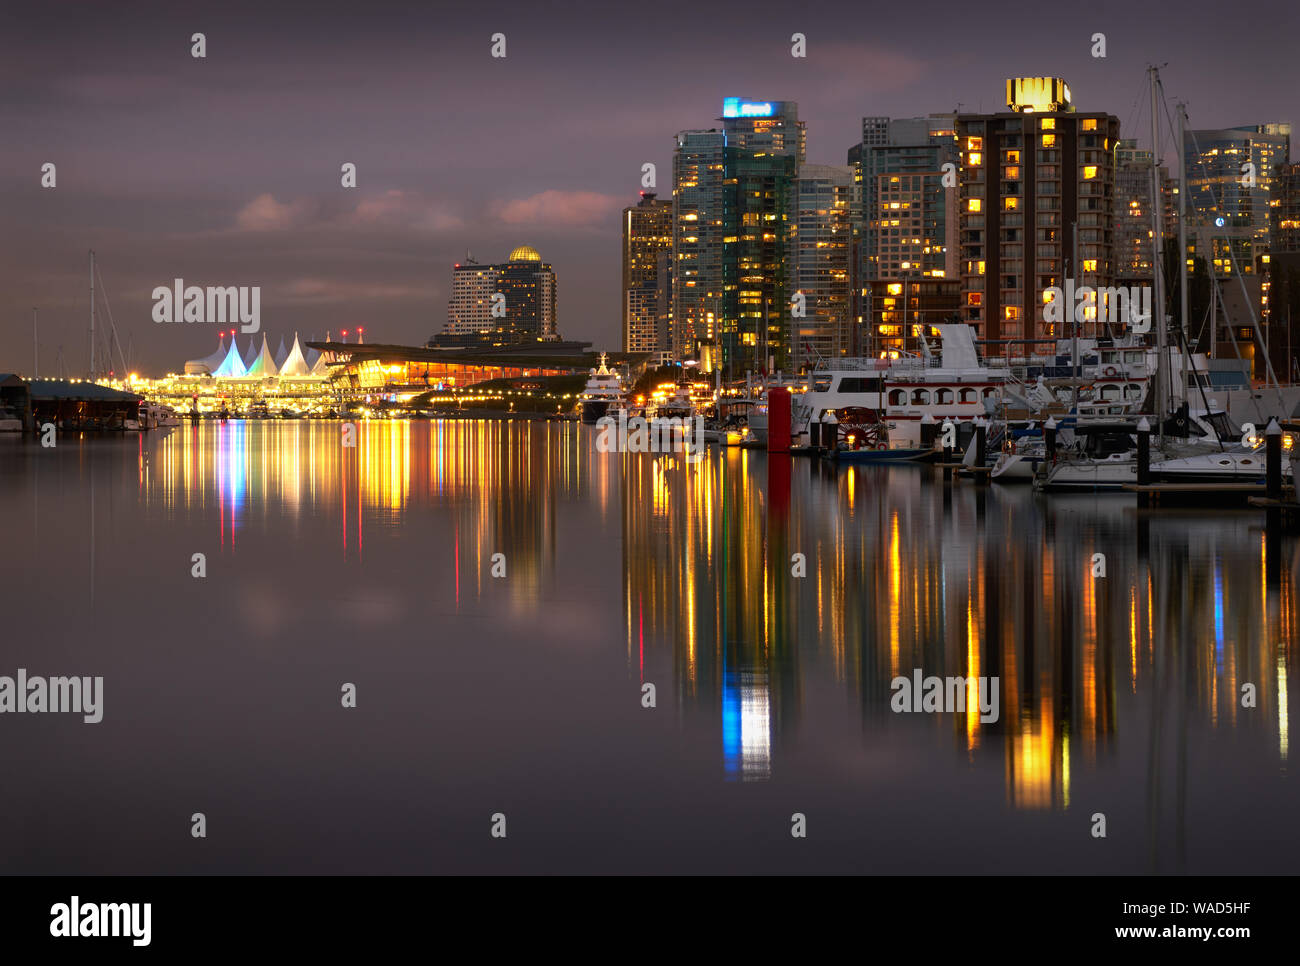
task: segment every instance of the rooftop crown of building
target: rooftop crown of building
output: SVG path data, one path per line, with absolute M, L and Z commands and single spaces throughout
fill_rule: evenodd
M 508 259 L 509 262 L 525 262 L 529 261 L 542 262 L 540 254 L 535 249 L 530 246 L 524 245 L 516 248 L 512 251 Z

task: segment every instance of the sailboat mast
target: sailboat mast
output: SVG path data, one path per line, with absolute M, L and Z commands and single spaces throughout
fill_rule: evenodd
M 90 317 L 89 340 L 89 373 L 90 379 L 93 383 L 95 376 L 95 305 L 94 278 L 94 253 L 92 249 L 89 254 L 90 270 Z
M 1187 116 L 1185 103 L 1178 103 L 1179 176 L 1178 197 L 1178 249 L 1179 255 L 1180 305 L 1184 344 L 1191 346 L 1188 341 L 1189 325 L 1189 285 L 1187 265 L 1186 216 L 1186 201 L 1187 189 L 1185 132 Z
M 1166 381 L 1169 376 L 1165 334 L 1165 309 L 1162 279 L 1163 233 L 1160 215 L 1161 203 L 1158 168 L 1159 160 L 1158 68 L 1153 65 L 1149 67 L 1150 83 L 1152 150 L 1151 177 L 1151 209 L 1153 221 L 1153 314 L 1156 327 L 1157 361 L 1155 376 L 1155 404 L 1156 430 L 1158 443 L 1163 442 L 1163 422 L 1166 410 Z

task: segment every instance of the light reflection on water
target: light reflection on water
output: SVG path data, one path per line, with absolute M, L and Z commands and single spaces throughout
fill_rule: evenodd
M 335 518 L 341 557 L 363 559 L 366 526 L 399 527 L 413 503 L 450 507 L 458 520 L 453 552 L 480 575 L 493 552 L 504 552 L 511 565 L 509 593 L 534 603 L 554 568 L 556 502 L 579 501 L 601 516 L 619 506 L 629 665 L 642 678 L 648 654 L 671 659 L 674 686 L 684 704 L 719 710 L 726 774 L 749 779 L 769 777 L 781 732 L 799 720 L 802 675 L 815 668 L 851 693 L 871 727 L 896 727 L 887 708 L 890 680 L 915 668 L 943 676 L 999 675 L 1004 707 L 1000 722 L 982 725 L 975 706 L 959 717 L 912 725 L 952 731 L 951 744 L 965 755 L 979 755 L 984 742 L 1003 749 L 1009 801 L 1018 807 L 1062 806 L 1069 800 L 1070 757 L 1091 765 L 1115 738 L 1117 701 L 1150 685 L 1164 662 L 1173 668 L 1192 715 L 1224 728 L 1238 723 L 1242 682 L 1259 688 L 1254 720 L 1268 720 L 1280 767 L 1288 745 L 1285 682 L 1295 643 L 1293 559 L 1277 559 L 1273 584 L 1260 515 L 1139 514 L 1125 498 L 1036 498 L 1025 489 L 945 487 L 918 468 L 829 470 L 809 463 L 735 449 L 691 467 L 683 458 L 597 454 L 583 428 L 570 424 L 362 422 L 354 450 L 339 446 L 337 424 L 236 422 L 175 431 L 157 449 L 157 470 L 143 475 L 144 497 L 172 508 L 217 502 L 222 538 L 233 542 L 250 514 L 322 512 Z M 805 554 L 807 577 L 792 577 L 792 554 Z M 1107 577 L 1091 576 L 1095 552 L 1106 557 Z M 481 578 L 465 590 L 481 596 Z
M 1221 775 L 1248 766 L 1261 784 L 1251 792 L 1288 807 L 1289 699 L 1297 633 L 1295 542 L 1266 536 L 1259 512 L 1138 512 L 1125 497 L 1038 497 L 1027 489 L 954 485 L 918 467 L 832 469 L 814 462 L 742 450 L 714 451 L 697 466 L 679 457 L 596 453 L 593 430 L 570 423 L 364 421 L 352 449 L 341 446 L 338 422 L 231 422 L 182 427 L 129 443 L 137 510 L 116 509 L 143 533 L 171 524 L 195 528 L 216 543 L 216 560 L 252 580 L 273 581 L 304 612 L 318 596 L 359 602 L 372 627 L 401 636 L 436 618 L 440 640 L 466 640 L 514 654 L 584 641 L 610 607 L 622 629 L 623 674 L 634 689 L 650 681 L 689 753 L 711 762 L 712 782 L 779 785 L 795 774 L 811 798 L 834 799 L 840 769 L 870 766 L 887 787 L 949 797 L 970 776 L 995 776 L 1003 792 L 999 822 L 1022 812 L 1064 813 L 1096 785 L 1127 783 L 1145 816 L 1149 869 L 1185 855 L 1189 771 L 1212 800 Z M 894 714 L 890 682 L 919 668 L 927 675 L 1000 678 L 999 720 L 983 723 L 973 700 L 962 714 Z M 924 755 L 924 778 L 887 759 L 882 755 Z M 283 636 L 294 623 L 281 615 L 265 624 Z M 494 554 L 503 554 L 508 576 L 492 578 Z M 1105 577 L 1092 577 L 1094 553 L 1105 555 Z M 1256 690 L 1256 707 L 1241 707 L 1246 683 Z M 117 472 L 95 486 L 121 487 Z M 801 554 L 807 576 L 793 576 Z M 594 654 L 609 656 L 606 636 Z

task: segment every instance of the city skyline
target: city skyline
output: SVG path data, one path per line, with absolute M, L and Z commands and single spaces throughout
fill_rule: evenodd
M 843 22 L 851 7 L 818 4 L 796 13 L 756 3 L 744 11 L 693 11 L 691 28 L 658 45 L 651 26 L 627 23 L 605 8 L 475 14 L 394 9 L 393 16 L 276 13 L 269 20 L 242 7 L 199 18 L 152 5 L 133 5 L 145 18 L 109 11 L 76 12 L 80 30 L 69 30 L 70 11 L 33 12 L 10 24 L 3 111 L 15 146 L 0 163 L 4 187 L 0 369 L 31 369 L 31 307 L 40 307 L 41 370 L 49 375 L 62 344 L 65 370 L 78 376 L 86 367 L 87 250 L 95 248 L 117 330 L 141 372 L 162 373 L 215 348 L 219 326 L 155 325 L 148 314 L 151 289 L 181 276 L 202 285 L 261 285 L 263 330 L 279 334 L 366 326 L 368 338 L 419 346 L 440 326 L 450 292 L 451 266 L 467 252 L 535 246 L 565 279 L 557 323 L 565 337 L 615 349 L 621 341 L 619 240 L 621 211 L 636 201 L 645 162 L 656 164 L 659 197 L 670 197 L 675 134 L 718 126 L 724 96 L 796 101 L 807 130 L 809 164 L 842 166 L 865 116 L 914 117 L 951 110 L 997 112 L 1007 76 L 1061 76 L 1070 81 L 1079 110 L 1115 113 L 1123 136 L 1148 146 L 1144 67 L 1165 61 L 1165 92 L 1189 102 L 1189 126 L 1204 130 L 1295 120 L 1294 75 L 1282 35 L 1262 29 L 1238 46 L 1202 26 L 1209 4 L 1181 5 L 1178 13 L 1105 5 L 1063 28 L 1038 21 L 1028 5 L 1001 18 L 1016 25 L 1013 49 L 987 42 L 996 32 L 959 7 L 940 8 L 917 39 L 900 11 L 881 11 L 859 27 Z M 508 57 L 490 58 L 490 37 L 498 30 L 507 35 Z M 1107 33 L 1107 59 L 1090 56 L 1091 34 Z M 340 187 L 339 167 L 356 163 L 358 188 Z M 790 57 L 790 35 L 807 35 L 808 58 Z M 204 30 L 207 58 L 190 57 L 190 35 Z M 39 186 L 44 163 L 57 165 L 57 187 Z

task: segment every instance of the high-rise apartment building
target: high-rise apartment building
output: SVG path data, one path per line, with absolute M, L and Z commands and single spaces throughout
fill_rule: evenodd
M 1293 162 L 1280 167 L 1277 174 L 1276 190 L 1270 200 L 1271 222 L 1270 228 L 1271 250 L 1273 254 L 1300 254 L 1300 162 Z
M 794 222 L 794 268 L 792 305 L 800 300 L 801 317 L 787 307 L 790 329 L 790 367 L 797 371 L 815 364 L 818 359 L 831 359 L 856 353 L 853 288 L 854 284 L 854 236 L 852 218 L 858 192 L 854 167 L 804 164 L 798 168 Z
M 712 359 L 733 371 L 788 364 L 790 259 L 795 176 L 806 151 L 805 132 L 795 103 L 728 98 L 723 103 L 722 129 L 679 132 L 674 160 L 673 352 L 679 357 L 692 356 L 702 343 L 713 344 Z
M 1079 287 L 1111 286 L 1115 268 L 1115 148 L 1119 133 L 1119 118 L 1105 113 L 1076 113 L 1067 84 L 1059 78 L 1020 78 L 1007 81 L 1008 113 L 962 114 L 956 118 L 959 151 L 959 260 L 963 319 L 976 328 L 991 352 L 1007 351 L 1007 342 L 1068 336 L 1068 327 L 1048 321 L 1043 310 L 1055 287 L 1064 288 L 1067 277 Z M 1105 335 L 1105 307 L 1085 306 L 1080 336 Z M 1063 306 L 1062 318 L 1074 319 L 1074 306 Z
M 1260 271 L 1260 258 L 1269 248 L 1271 200 L 1278 175 L 1289 159 L 1290 124 L 1266 124 L 1221 130 L 1189 130 L 1184 133 L 1186 204 L 1190 230 L 1195 230 L 1203 245 L 1198 254 L 1206 259 L 1212 271 L 1219 276 L 1228 276 L 1234 271 L 1250 275 Z
M 713 341 L 721 317 L 724 196 L 726 135 L 720 129 L 682 131 L 677 135 L 673 163 L 673 254 L 672 327 L 670 333 L 670 348 L 677 359 L 694 356 L 699 344 Z
M 1291 124 L 1272 123 L 1217 130 L 1190 130 L 1183 132 L 1189 257 L 1204 259 L 1209 271 L 1219 280 L 1212 331 L 1216 355 L 1251 355 L 1257 379 L 1268 375 L 1263 352 L 1258 352 L 1253 326 L 1248 324 L 1252 316 L 1262 325 L 1263 341 L 1272 345 L 1269 308 L 1271 231 L 1275 222 L 1272 203 L 1280 186 L 1277 179 L 1289 160 Z
M 430 341 L 438 345 L 505 345 L 558 339 L 556 277 L 552 266 L 543 262 L 538 252 L 529 246 L 520 246 L 513 251 L 506 263 L 483 265 L 471 262 L 454 266 L 447 318 L 444 329 Z
M 1152 151 L 1138 148 L 1135 139 L 1120 140 L 1116 153 L 1116 178 L 1115 277 L 1118 284 L 1152 284 L 1154 235 L 1151 205 L 1152 188 L 1151 169 L 1153 161 Z M 1178 225 L 1177 207 L 1180 183 L 1171 177 L 1167 166 L 1160 165 L 1157 173 L 1161 189 L 1162 231 L 1166 240 L 1175 239 Z
M 670 200 L 658 199 L 654 193 L 642 191 L 640 202 L 623 210 L 622 277 L 624 352 L 652 352 L 658 365 L 672 358 L 671 331 L 671 278 L 673 243 L 673 205 Z
M 911 119 L 863 118 L 863 141 L 851 155 L 858 157 L 858 180 L 862 186 L 861 251 L 860 277 L 865 280 L 891 280 L 905 277 L 957 277 L 956 193 L 943 187 L 943 165 L 956 162 L 955 119 L 953 114 Z

